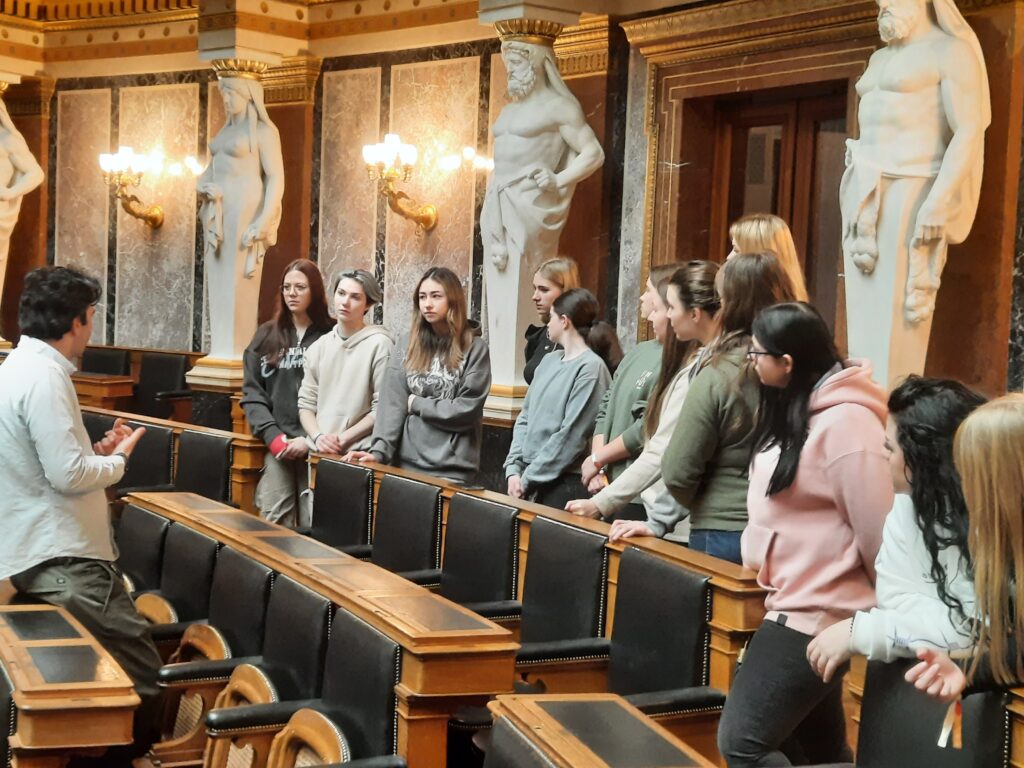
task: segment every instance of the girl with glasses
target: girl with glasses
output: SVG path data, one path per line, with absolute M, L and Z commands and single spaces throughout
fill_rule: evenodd
M 303 379 L 306 352 L 313 343 L 330 330 L 331 324 L 326 301 L 322 277 L 316 264 L 306 259 L 292 261 L 285 269 L 274 317 L 260 326 L 243 356 L 244 376 L 241 405 L 254 435 L 264 441 L 268 448 L 262 476 L 256 490 L 256 503 L 261 515 L 272 522 L 293 526 L 304 524 L 309 515 L 308 476 L 305 460 L 308 448 L 296 405 L 299 387 Z

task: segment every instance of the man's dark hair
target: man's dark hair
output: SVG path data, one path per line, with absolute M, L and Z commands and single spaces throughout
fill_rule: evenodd
M 72 320 L 77 317 L 83 323 L 87 322 L 87 309 L 99 300 L 102 292 L 98 281 L 90 276 L 72 268 L 57 266 L 50 266 L 36 269 L 27 274 L 20 299 L 18 319 L 21 333 L 45 341 L 54 341 L 63 337 L 72 327 Z

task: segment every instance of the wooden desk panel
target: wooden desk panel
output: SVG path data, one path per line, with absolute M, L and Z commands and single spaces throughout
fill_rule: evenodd
M 12 688 L 12 698 L 17 711 L 16 731 L 9 741 L 15 766 L 61 767 L 70 755 L 76 753 L 96 753 L 109 746 L 131 743 L 133 712 L 140 702 L 129 678 L 109 654 L 72 616 L 62 609 L 43 605 L 0 605 L 0 662 Z
M 135 381 L 129 376 L 115 375 L 77 371 L 71 377 L 78 398 L 81 405 L 105 409 L 115 409 L 123 405 L 127 405 L 133 394 Z
M 699 753 L 648 718 L 622 698 L 612 694 L 576 694 L 540 696 L 502 696 L 488 705 L 497 722 L 504 718 L 522 737 L 553 764 L 565 768 L 677 768 L 685 766 L 713 768 L 714 764 L 702 757 Z
M 131 493 L 127 501 L 203 533 L 223 543 L 306 586 L 377 628 L 402 646 L 402 665 L 398 696 L 400 750 L 412 768 L 444 768 L 448 720 L 456 710 L 469 705 L 481 705 L 492 695 L 512 691 L 515 654 L 518 648 L 509 631 L 401 577 L 365 561 L 361 561 L 280 526 L 256 520 L 248 514 L 193 494 L 175 493 Z

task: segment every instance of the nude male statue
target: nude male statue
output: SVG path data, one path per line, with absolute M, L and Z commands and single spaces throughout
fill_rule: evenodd
M 0 299 L 2 296 L 11 236 L 18 218 L 23 197 L 39 186 L 44 181 L 44 172 L 30 151 L 23 137 L 14 125 L 1 98 L 0 101 Z
M 860 139 L 847 141 L 847 166 L 840 188 L 850 353 L 871 358 L 880 382 L 889 384 L 903 374 L 923 372 L 935 301 L 949 243 L 961 243 L 970 231 L 977 209 L 983 165 L 984 132 L 991 120 L 988 80 L 979 42 L 952 0 L 878 0 L 880 34 L 886 46 L 874 53 L 856 87 L 860 100 L 858 115 Z
M 575 185 L 599 169 L 604 162 L 604 152 L 593 131 L 586 122 L 578 101 L 568 89 L 559 75 L 553 49 L 549 46 L 509 39 L 503 42 L 501 52 L 508 74 L 508 94 L 512 101 L 503 108 L 492 129 L 494 137 L 493 153 L 495 165 L 487 191 L 481 216 L 484 253 L 498 270 L 504 271 L 510 257 L 535 265 L 556 255 L 559 237 L 566 221 Z

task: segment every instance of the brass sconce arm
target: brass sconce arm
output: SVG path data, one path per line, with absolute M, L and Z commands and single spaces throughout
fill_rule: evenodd
M 135 195 L 128 192 L 128 187 L 137 185 L 141 180 L 141 174 L 123 174 L 115 173 L 104 173 L 105 182 L 113 188 L 115 198 L 120 200 L 122 209 L 130 215 L 145 222 L 146 225 L 152 229 L 157 229 L 162 226 L 164 219 L 164 213 L 162 207 L 156 204 L 147 206 Z
M 389 207 L 397 214 L 416 223 L 424 231 L 430 231 L 436 226 L 438 213 L 436 206 L 432 204 L 426 204 L 420 205 L 414 202 L 407 193 L 397 190 L 392 179 L 381 179 L 380 191 L 387 199 Z

